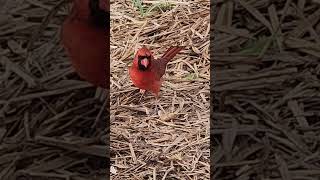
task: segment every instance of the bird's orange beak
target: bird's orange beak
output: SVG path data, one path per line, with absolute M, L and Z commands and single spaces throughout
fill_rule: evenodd
M 141 64 L 145 67 L 147 68 L 149 64 L 149 60 L 145 58 L 141 60 Z

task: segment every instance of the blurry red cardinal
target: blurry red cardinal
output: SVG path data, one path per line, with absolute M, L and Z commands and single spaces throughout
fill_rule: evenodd
M 162 76 L 164 75 L 166 68 L 168 62 L 180 51 L 185 47 L 170 47 L 160 59 L 155 59 L 150 50 L 145 47 L 142 47 L 142 48 L 138 50 L 135 56 L 133 61 L 133 65 L 129 68 L 129 71 L 130 77 L 134 85 L 139 88 L 143 94 L 145 90 L 150 91 L 158 98 L 159 93 L 161 84 L 162 82 Z
M 73 65 L 80 77 L 93 84 L 100 87 L 107 88 L 109 85 L 109 53 L 108 48 L 110 43 L 109 38 L 109 24 L 108 20 L 109 6 L 109 1 L 105 0 L 73 0 L 73 6 L 71 12 L 64 22 L 62 29 L 62 42 Z

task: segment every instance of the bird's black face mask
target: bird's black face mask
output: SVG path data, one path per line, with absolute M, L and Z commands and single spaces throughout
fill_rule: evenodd
M 144 71 L 148 70 L 151 64 L 151 56 L 138 56 L 138 66 L 139 70 Z

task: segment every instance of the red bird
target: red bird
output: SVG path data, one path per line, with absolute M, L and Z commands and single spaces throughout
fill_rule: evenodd
M 154 59 L 154 58 L 150 50 L 145 47 L 142 47 L 142 48 L 138 50 L 135 56 L 133 61 L 133 65 L 129 68 L 129 71 L 130 77 L 134 85 L 140 89 L 140 92 L 144 93 L 146 91 L 144 90 L 150 91 L 158 98 L 159 93 L 161 84 L 162 82 L 162 76 L 164 75 L 166 68 L 167 64 L 177 53 L 181 51 L 184 47 L 170 47 L 160 59 Z
M 73 6 L 71 12 L 64 22 L 63 25 L 61 34 L 62 42 L 71 61 L 73 66 L 80 77 L 96 86 L 107 88 L 109 85 L 109 53 L 108 48 L 110 43 L 109 38 L 109 24 L 108 20 L 109 4 L 107 0 L 73 0 Z

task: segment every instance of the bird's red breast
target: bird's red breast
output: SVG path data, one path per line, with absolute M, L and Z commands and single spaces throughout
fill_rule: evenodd
M 80 77 L 93 84 L 100 87 L 107 88 L 109 85 L 109 53 L 108 48 L 110 43 L 109 38 L 109 34 L 108 11 L 109 8 L 107 0 L 73 0 L 73 6 L 71 12 L 64 22 L 63 24 L 61 36 L 62 42 L 71 61 L 73 66 Z
M 129 71 L 130 77 L 134 85 L 140 89 L 150 91 L 157 96 L 160 90 L 162 79 L 161 79 L 165 72 L 166 67 L 168 62 L 179 52 L 184 48 L 182 47 L 170 47 L 162 57 L 158 59 L 154 59 L 154 57 L 151 51 L 145 47 L 142 47 L 142 48 L 138 50 L 135 56 L 133 61 L 133 65 L 129 68 Z

